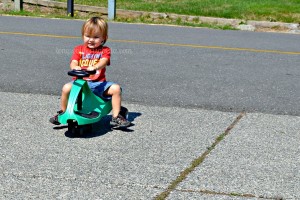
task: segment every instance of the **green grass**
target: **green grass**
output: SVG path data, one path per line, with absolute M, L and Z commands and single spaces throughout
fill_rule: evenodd
M 136 23 L 167 24 L 184 26 L 201 27 L 206 27 L 215 29 L 230 30 L 235 30 L 237 29 L 229 25 L 220 25 L 212 23 L 202 23 L 197 17 L 195 20 L 191 21 L 182 20 L 181 18 L 174 19 L 164 18 L 153 19 L 150 15 L 142 15 L 144 16 L 134 18 L 130 17 L 116 17 L 115 21 L 132 23 Z M 34 5 L 28 6 L 30 5 L 24 5 L 24 10 L 18 12 L 13 10 L 13 5 L 9 5 L 9 7 L 0 11 L 0 15 L 3 14 L 14 15 L 31 16 L 36 17 L 59 18 L 67 18 L 71 19 L 72 17 L 66 15 L 66 9 L 56 8 L 47 8 L 42 6 Z M 85 13 L 79 12 L 75 10 L 73 19 L 86 19 L 90 17 L 99 14 L 97 13 Z M 86 0 L 84 3 L 87 4 Z M 77 3 L 79 2 L 74 2 Z
M 180 14 L 184 15 L 203 16 L 240 19 L 244 22 L 247 20 L 261 20 L 275 22 L 300 23 L 300 0 L 117 0 L 117 9 L 133 10 L 140 11 L 155 12 Z M 166 24 L 178 25 L 185 26 L 204 27 L 227 30 L 234 30 L 235 28 L 229 25 L 220 25 L 213 23 L 205 23 L 197 18 L 191 21 L 184 18 L 166 18 L 162 17 L 154 20 L 152 17 L 145 15 L 138 17 L 117 16 L 115 21 L 135 23 L 143 23 Z M 32 5 L 24 5 L 24 10 L 20 12 L 13 11 L 12 3 L 9 7 L 0 9 L 0 14 L 33 16 L 57 18 L 72 18 L 66 15 L 66 9 L 54 8 L 47 8 L 42 6 Z M 107 7 L 107 0 L 74 0 L 75 4 L 99 6 L 102 7 Z M 88 13 L 75 11 L 74 18 L 79 19 L 86 19 L 99 13 Z M 67 2 L 67 0 L 56 0 L 54 1 Z
M 207 23 L 199 22 L 199 20 L 194 22 L 190 22 L 184 21 L 180 18 L 178 18 L 174 21 L 169 19 L 159 19 L 154 21 L 150 16 L 146 17 L 142 16 L 143 17 L 135 18 L 122 18 L 118 17 L 114 20 L 120 22 L 135 23 L 139 23 L 158 24 L 162 24 L 177 25 L 181 26 L 200 27 L 204 27 L 216 29 L 227 30 L 238 30 L 230 25 L 220 25 L 212 23 Z
M 160 12 L 182 14 L 186 15 L 205 16 L 228 18 L 233 18 L 247 20 L 261 20 L 274 21 L 289 22 L 300 23 L 300 0 L 117 0 L 117 8 L 121 9 Z M 75 0 L 76 4 L 90 5 L 107 7 L 107 0 Z M 67 2 L 67 0 L 56 0 L 58 1 Z

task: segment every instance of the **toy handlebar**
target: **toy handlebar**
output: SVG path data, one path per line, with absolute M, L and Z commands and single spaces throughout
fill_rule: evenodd
M 96 70 L 89 71 L 84 69 L 80 69 L 82 70 L 74 70 L 68 71 L 68 75 L 76 77 L 80 79 L 84 78 L 85 77 L 89 77 L 91 75 L 96 73 Z

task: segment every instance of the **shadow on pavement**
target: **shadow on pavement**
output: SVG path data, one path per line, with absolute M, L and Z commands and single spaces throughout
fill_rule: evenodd
M 136 125 L 132 123 L 136 118 L 142 115 L 141 113 L 135 112 L 128 112 L 128 120 L 131 121 L 131 125 L 129 127 L 123 128 L 119 128 L 115 129 L 110 126 L 111 117 L 113 116 L 109 115 L 108 115 L 104 117 L 98 122 L 92 125 L 92 129 L 91 130 L 87 130 L 84 134 L 80 135 L 72 133 L 67 130 L 65 133 L 65 136 L 71 138 L 92 138 L 101 136 L 106 134 L 114 130 L 121 130 L 119 131 L 130 133 L 135 131 L 129 128 L 134 126 Z M 61 125 L 63 126 L 58 126 L 52 128 L 55 130 L 67 129 L 69 127 L 66 125 Z

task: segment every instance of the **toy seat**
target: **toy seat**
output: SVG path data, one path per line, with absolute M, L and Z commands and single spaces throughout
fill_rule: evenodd
M 66 111 L 62 114 L 58 116 L 58 121 L 62 124 L 66 124 L 72 122 L 72 123 L 77 122 L 78 125 L 82 125 L 91 124 L 97 122 L 104 116 L 110 113 L 112 108 L 111 101 L 106 101 L 95 95 L 90 89 L 86 81 L 82 79 L 78 79 L 73 83 L 69 98 L 68 103 Z

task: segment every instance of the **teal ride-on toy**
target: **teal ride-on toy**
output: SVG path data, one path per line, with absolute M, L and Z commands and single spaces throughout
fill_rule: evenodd
M 58 116 L 58 121 L 62 124 L 68 124 L 68 130 L 71 134 L 76 135 L 82 135 L 87 132 L 92 131 L 92 125 L 111 112 L 112 108 L 111 100 L 106 101 L 101 98 L 97 96 L 92 92 L 88 86 L 87 81 L 82 78 L 88 77 L 92 74 L 96 74 L 96 71 L 77 70 L 73 70 L 68 72 L 68 76 L 69 75 L 77 78 L 73 83 L 70 93 L 69 97 L 66 111 Z M 127 118 L 128 109 L 122 106 L 120 113 L 124 118 Z

